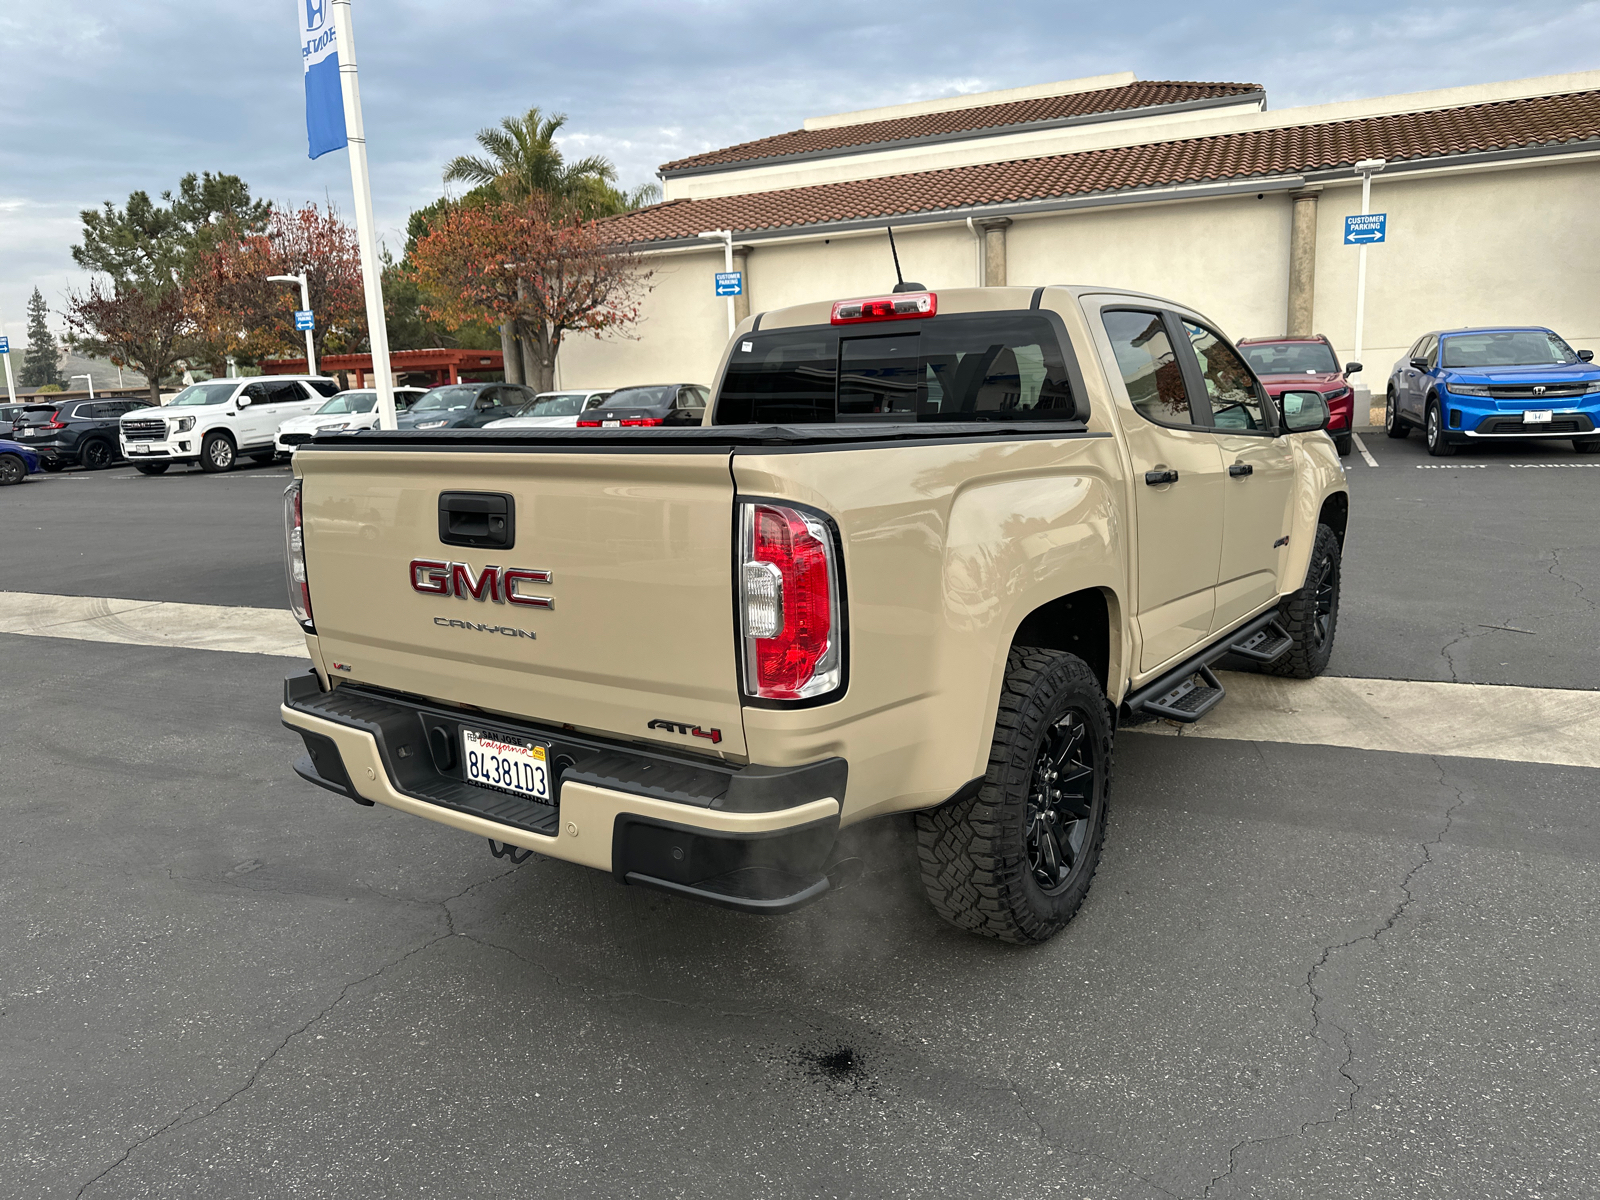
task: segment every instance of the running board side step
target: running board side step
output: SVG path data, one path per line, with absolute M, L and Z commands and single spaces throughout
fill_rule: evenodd
M 1209 666 L 1202 664 L 1164 693 L 1144 701 L 1142 705 L 1142 713 L 1182 723 L 1196 722 L 1218 704 L 1225 696 L 1225 690 Z
M 1258 629 L 1247 637 L 1241 637 L 1229 644 L 1227 652 L 1262 663 L 1271 663 L 1280 658 L 1292 648 L 1293 639 L 1274 618 L 1265 627 Z
M 1126 696 L 1119 711 L 1126 716 L 1149 715 L 1184 723 L 1196 722 L 1225 697 L 1224 689 L 1211 668 L 1212 663 L 1232 652 L 1260 662 L 1275 661 L 1292 646 L 1292 640 L 1278 622 L 1278 613 L 1275 609 L 1259 615 L 1187 659 L 1181 665 Z

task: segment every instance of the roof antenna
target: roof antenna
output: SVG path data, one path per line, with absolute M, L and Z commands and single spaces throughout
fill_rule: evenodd
M 886 225 L 897 276 L 897 283 L 893 290 L 893 294 L 927 291 L 923 284 L 914 282 L 908 283 L 904 280 L 899 261 L 893 233 L 892 226 Z

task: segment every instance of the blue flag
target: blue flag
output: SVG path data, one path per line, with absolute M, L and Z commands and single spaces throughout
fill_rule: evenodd
M 304 13 L 301 28 L 309 157 L 315 159 L 328 152 L 346 147 L 347 141 L 335 28 L 329 10 L 331 0 L 294 0 Z

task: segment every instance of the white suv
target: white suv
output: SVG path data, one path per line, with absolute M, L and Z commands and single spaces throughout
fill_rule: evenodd
M 287 419 L 311 414 L 339 389 L 333 379 L 309 376 L 264 376 L 251 378 L 215 379 L 187 387 L 161 407 L 140 409 L 124 414 L 119 423 L 122 453 L 142 474 L 159 475 L 173 463 L 197 463 L 207 472 L 230 471 L 241 453 L 263 463 L 272 461 L 277 452 L 273 441 L 279 426 Z

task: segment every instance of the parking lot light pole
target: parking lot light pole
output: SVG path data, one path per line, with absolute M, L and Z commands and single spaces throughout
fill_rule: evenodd
M 85 374 L 81 375 L 72 375 L 69 379 L 69 385 L 73 381 L 79 378 L 85 378 L 88 382 L 89 399 L 93 400 L 95 397 L 92 375 Z
M 725 249 L 725 272 L 730 274 L 734 271 L 733 258 L 733 232 L 729 230 L 701 231 L 697 236 L 702 239 L 723 241 Z M 730 338 L 737 327 L 735 311 L 735 299 L 731 295 L 727 299 L 728 331 Z
M 275 275 L 267 277 L 268 281 L 274 282 L 295 283 L 299 285 L 302 311 L 310 311 L 309 291 L 306 271 L 303 271 L 296 275 Z M 306 329 L 305 340 L 307 356 L 307 374 L 316 376 L 317 370 L 312 329 Z
M 1353 361 L 1363 362 L 1364 306 L 1367 256 L 1368 246 L 1364 241 L 1358 248 L 1358 270 Z M 1362 178 L 1361 216 L 1368 215 L 1370 208 L 1371 176 L 1386 167 L 1386 158 L 1360 160 L 1354 164 L 1354 169 Z

